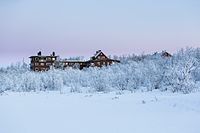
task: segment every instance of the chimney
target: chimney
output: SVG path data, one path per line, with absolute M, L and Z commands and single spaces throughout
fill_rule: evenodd
M 55 56 L 55 52 L 54 53 L 53 51 L 52 56 Z
M 38 53 L 38 56 L 41 56 L 42 55 L 40 50 Z

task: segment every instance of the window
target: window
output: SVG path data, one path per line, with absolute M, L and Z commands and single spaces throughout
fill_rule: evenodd
M 35 63 L 35 66 L 38 66 L 39 64 L 40 63 Z
M 41 59 L 38 61 L 43 62 L 44 62 L 44 59 Z
M 42 66 L 46 65 L 44 63 L 40 63 L 41 67 Z
M 49 57 L 46 59 L 49 61 L 51 61 L 51 58 Z
M 53 65 L 50 63 L 46 63 L 47 66 Z
M 95 66 L 95 64 L 93 63 L 91 63 L 91 66 Z
M 55 58 L 52 58 L 53 61 L 55 61 Z

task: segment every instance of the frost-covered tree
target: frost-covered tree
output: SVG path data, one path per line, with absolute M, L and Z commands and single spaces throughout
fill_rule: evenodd
M 167 84 L 173 92 L 177 92 L 180 91 L 184 93 L 188 93 L 195 89 L 196 89 L 195 81 L 192 75 L 193 71 L 196 69 L 197 65 L 197 61 L 195 57 L 191 56 L 190 52 L 192 51 L 188 49 L 186 51 L 182 50 L 177 53 L 172 60 L 170 65 L 166 73 L 165 78 Z
M 22 63 L 13 64 L 5 68 L 0 68 L 0 92 L 9 91 L 51 91 L 56 90 L 62 93 L 66 88 L 73 92 L 80 92 L 85 90 L 86 87 L 88 91 L 94 91 L 103 92 L 119 90 L 121 91 L 126 90 L 134 91 L 141 90 L 151 91 L 157 89 L 163 91 L 168 91 L 177 92 L 188 93 L 199 90 L 200 78 L 200 49 L 186 48 L 187 49 L 182 49 L 176 53 L 171 57 L 165 58 L 159 53 L 155 53 L 151 55 L 141 55 L 115 56 L 115 59 L 120 59 L 121 63 L 112 65 L 112 66 L 100 68 L 88 68 L 83 70 L 75 69 L 69 69 L 71 68 L 65 70 L 55 69 L 45 72 L 34 72 L 29 70 L 29 65 Z
M 91 72 L 90 77 L 90 84 L 92 88 L 93 88 L 98 92 L 107 91 L 108 89 L 108 79 L 107 81 L 108 76 L 107 73 L 103 72 L 105 71 L 98 68 L 93 68 L 95 69 L 90 69 Z

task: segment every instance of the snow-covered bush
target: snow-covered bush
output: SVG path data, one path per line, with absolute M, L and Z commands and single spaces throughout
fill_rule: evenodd
M 176 92 L 189 93 L 193 91 L 198 91 L 200 87 L 200 49 L 185 48 L 179 51 L 171 57 L 163 57 L 159 54 L 145 55 L 138 56 L 134 55 L 126 56 L 119 57 L 115 56 L 115 59 L 120 59 L 121 63 L 113 65 L 108 67 L 98 68 L 89 68 L 82 70 L 75 69 L 71 68 L 66 70 L 60 70 L 58 69 L 45 72 L 34 72 L 29 70 L 29 65 L 23 63 L 19 63 L 10 66 L 6 68 L 0 68 L 0 92 L 9 91 L 49 91 L 56 90 L 62 92 L 64 88 L 70 88 L 72 92 L 81 92 L 82 89 L 86 88 L 90 88 L 89 92 L 90 91 L 104 91 L 121 90 L 119 91 L 127 90 L 134 91 L 145 88 L 146 91 L 151 91 L 155 89 L 158 89 L 162 91 L 169 91 Z
M 198 64 L 198 62 L 196 58 L 192 55 L 193 51 L 192 49 L 186 49 L 185 51 L 183 50 L 179 51 L 173 58 L 165 75 L 166 76 L 165 78 L 168 85 L 173 92 L 178 92 L 180 91 L 184 93 L 188 93 L 192 91 L 197 88 L 195 81 L 196 83 L 194 76 L 195 72 L 194 72 L 196 68 L 197 70 Z

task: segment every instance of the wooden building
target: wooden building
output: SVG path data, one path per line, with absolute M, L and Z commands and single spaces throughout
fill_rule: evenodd
M 42 51 L 38 52 L 37 56 L 33 56 L 29 57 L 31 59 L 30 68 L 31 70 L 36 71 L 46 71 L 50 69 L 51 67 L 55 67 L 58 56 L 55 55 L 55 53 L 54 51 L 51 55 L 47 56 L 43 56 L 41 52 Z
M 99 67 L 111 65 L 116 63 L 120 63 L 120 61 L 111 59 L 106 56 L 101 50 L 97 50 L 99 51 L 96 51 L 95 55 L 91 57 L 91 59 L 87 62 L 91 65 L 88 66 L 95 67 Z
M 73 68 L 82 70 L 83 68 L 94 67 L 101 67 L 111 65 L 117 63 L 121 62 L 120 61 L 111 59 L 106 56 L 101 50 L 97 50 L 99 51 L 96 51 L 95 55 L 90 58 L 90 59 L 85 61 L 77 60 L 58 60 L 58 56 L 55 56 L 55 52 L 51 53 L 53 54 L 49 56 L 42 56 L 40 51 L 37 56 L 31 56 L 31 62 L 30 66 L 31 70 L 36 71 L 46 71 L 50 69 L 51 67 L 56 68 L 65 69 L 69 68 Z
M 169 58 L 173 56 L 169 53 L 165 51 L 162 51 L 161 56 L 167 58 Z
M 70 60 L 65 60 L 61 62 L 61 63 L 63 67 L 63 69 L 70 68 L 77 68 L 81 70 L 84 68 L 93 67 L 101 67 L 111 65 L 115 63 L 119 63 L 121 61 L 111 59 L 106 56 L 101 50 L 97 50 L 99 51 L 96 51 L 95 55 L 90 58 L 90 59 L 86 61 Z
M 72 60 L 62 60 L 64 61 L 60 61 L 60 65 L 63 69 L 72 68 L 78 69 L 82 70 L 84 68 L 89 67 L 89 65 L 87 61 Z
M 153 56 L 157 56 L 157 55 L 167 59 L 172 57 L 172 55 L 166 51 L 163 51 L 159 53 L 157 52 L 154 53 Z

